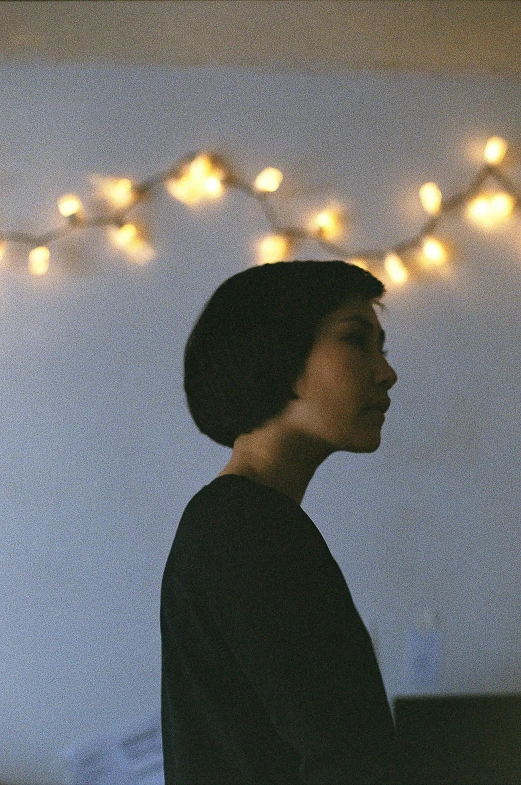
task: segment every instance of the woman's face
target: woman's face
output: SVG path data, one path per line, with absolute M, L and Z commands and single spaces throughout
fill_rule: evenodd
M 344 450 L 355 452 L 372 452 L 378 448 L 386 411 L 390 405 L 389 390 L 397 380 L 397 375 L 386 359 L 383 349 L 385 336 L 372 304 L 361 300 L 353 300 L 345 304 L 324 319 L 303 371 L 294 388 L 298 398 L 291 402 L 287 411 L 292 429 L 296 429 L 300 436 L 306 436 L 331 451 Z

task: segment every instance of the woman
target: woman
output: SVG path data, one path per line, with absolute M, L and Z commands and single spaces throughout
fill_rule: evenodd
M 166 785 L 358 785 L 394 782 L 395 741 L 393 723 L 371 641 L 354 606 L 344 578 L 316 527 L 299 505 L 316 468 L 334 451 L 372 452 L 378 448 L 390 391 L 397 378 L 383 352 L 384 336 L 374 308 L 384 292 L 382 283 L 359 267 L 337 261 L 277 263 L 248 269 L 223 282 L 208 302 L 192 332 L 185 351 L 185 387 L 189 409 L 198 428 L 216 442 L 232 448 L 231 458 L 218 477 L 192 498 L 181 519 L 163 577 L 161 618 L 163 650 L 162 718 Z

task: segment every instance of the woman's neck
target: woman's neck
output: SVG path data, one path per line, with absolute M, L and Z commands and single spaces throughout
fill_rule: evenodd
M 273 488 L 287 495 L 300 505 L 308 485 L 318 467 L 330 453 L 324 446 L 305 444 L 300 439 L 281 438 L 277 429 L 273 432 L 266 426 L 249 434 L 242 434 L 235 442 L 231 459 L 219 475 L 234 474 L 248 477 L 256 482 Z

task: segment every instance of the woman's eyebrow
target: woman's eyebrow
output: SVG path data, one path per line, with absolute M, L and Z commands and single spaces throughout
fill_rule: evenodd
M 364 317 L 356 315 L 343 317 L 341 322 L 356 322 L 360 326 L 365 329 L 371 332 L 374 332 L 375 325 L 368 319 Z M 380 345 L 383 346 L 385 342 L 386 336 L 385 331 L 381 328 L 379 329 L 378 340 Z

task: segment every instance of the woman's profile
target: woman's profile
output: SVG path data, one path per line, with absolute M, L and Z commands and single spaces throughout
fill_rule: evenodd
M 371 641 L 352 600 L 346 582 L 317 527 L 299 505 L 316 468 L 334 451 L 371 452 L 377 449 L 396 374 L 385 358 L 383 333 L 375 308 L 384 292 L 383 284 L 368 272 L 343 262 L 297 261 L 250 268 L 226 280 L 208 301 L 191 333 L 185 351 L 185 389 L 190 413 L 201 432 L 233 451 L 221 473 L 193 497 L 182 515 L 164 573 L 161 596 L 163 749 L 166 785 L 362 785 L 395 783 L 395 738 L 392 718 Z

